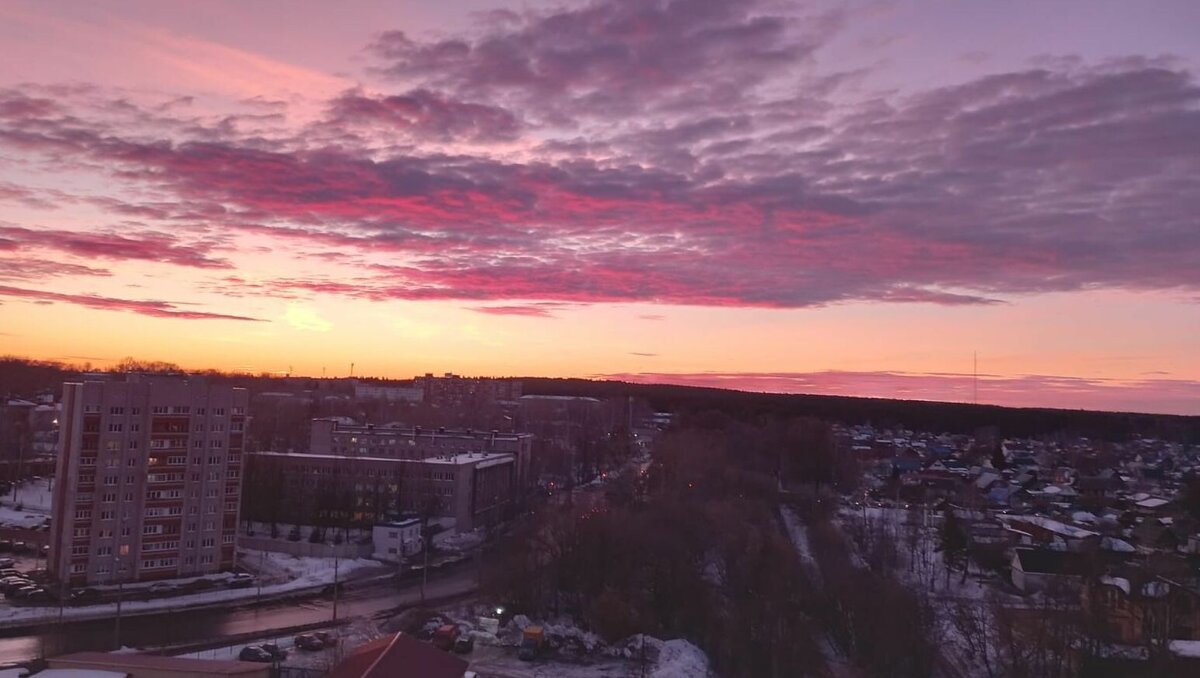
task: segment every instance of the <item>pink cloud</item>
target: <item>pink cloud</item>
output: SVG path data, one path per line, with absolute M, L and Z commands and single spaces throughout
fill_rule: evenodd
M 182 310 L 178 308 L 181 303 L 156 300 L 132 300 L 85 294 L 69 294 L 0 285 L 0 296 L 30 300 L 35 303 L 64 303 L 102 310 L 125 311 L 153 317 L 164 318 L 196 320 L 218 320 L 261 321 L 260 319 L 244 316 L 198 311 Z

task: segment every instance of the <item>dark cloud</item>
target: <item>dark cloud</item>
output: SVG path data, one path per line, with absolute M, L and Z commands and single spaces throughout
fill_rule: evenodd
M 49 229 L 35 229 L 0 225 L 0 238 L 9 243 L 13 243 L 16 249 L 45 249 L 58 251 L 85 258 L 98 258 L 114 260 L 135 260 L 154 261 L 198 268 L 232 268 L 227 260 L 212 256 L 213 243 L 184 243 L 174 236 L 165 233 L 147 232 L 125 235 L 95 231 L 84 232 Z
M 552 12 L 509 13 L 505 22 L 493 23 L 478 37 L 459 37 L 426 41 L 399 31 L 384 32 L 372 46 L 372 51 L 386 62 L 381 70 L 399 79 L 423 81 L 438 87 L 523 103 L 544 119 L 560 121 L 628 114 L 651 108 L 678 108 L 686 102 L 731 100 L 770 77 L 780 69 L 792 68 L 812 54 L 824 36 L 836 29 L 841 14 L 828 15 L 801 25 L 790 17 L 759 11 L 762 3 L 744 0 L 610 0 Z
M 554 311 L 564 308 L 562 304 L 542 303 L 540 304 L 528 304 L 470 307 L 470 310 L 481 313 L 493 315 L 544 318 L 555 318 Z
M 24 299 L 39 304 L 64 303 L 103 310 L 125 311 L 153 317 L 178 319 L 255 321 L 260 323 L 261 319 L 244 316 L 179 309 L 180 303 L 155 300 L 130 300 L 86 294 L 68 294 L 0 285 L 0 296 Z
M 70 276 L 108 276 L 112 274 L 108 271 L 83 265 L 48 260 L 23 257 L 12 258 L 5 257 L 0 259 L 0 280 L 13 281 L 40 281 L 51 278 Z M 0 250 L 5 249 L 4 242 L 0 240 Z
M 357 91 L 346 92 L 332 101 L 329 112 L 329 124 L 355 127 L 363 126 L 410 134 L 416 137 L 444 141 L 461 141 L 482 142 L 516 139 L 522 123 L 511 113 L 499 107 L 455 100 L 429 90 L 417 89 L 400 95 L 372 97 Z

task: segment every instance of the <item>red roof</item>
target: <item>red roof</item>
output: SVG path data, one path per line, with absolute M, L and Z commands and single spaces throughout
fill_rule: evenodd
M 329 673 L 328 678 L 462 678 L 469 665 L 466 661 L 402 633 L 398 633 L 393 636 L 385 636 L 359 647 Z

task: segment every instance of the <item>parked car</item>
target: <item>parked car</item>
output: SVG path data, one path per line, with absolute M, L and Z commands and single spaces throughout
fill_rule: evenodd
M 25 578 L 16 577 L 3 579 L 0 583 L 0 588 L 6 596 L 12 597 L 16 591 L 22 588 L 33 586 L 33 582 Z
M 239 660 L 253 662 L 271 663 L 275 660 L 272 654 L 268 652 L 260 646 L 256 645 L 251 645 L 243 648 L 238 655 Z
M 13 544 L 12 540 L 6 540 L 0 540 L 0 552 L 7 552 L 13 550 Z
M 20 576 L 23 574 L 10 566 L 5 568 L 0 568 L 0 578 L 8 577 L 13 576 Z
M 43 590 L 35 585 L 30 584 L 13 590 L 9 597 L 16 599 L 21 599 L 25 598 L 35 591 Z
M 49 603 L 54 602 L 54 598 L 52 594 L 46 590 L 40 587 L 35 587 L 34 590 L 30 591 L 21 597 L 21 601 L 28 603 Z
M 152 594 L 161 594 L 170 592 L 175 590 L 175 585 L 167 582 L 158 582 L 151 585 L 148 590 Z
M 28 544 L 23 541 L 15 541 L 12 545 L 12 551 L 18 553 L 22 553 L 28 551 Z
M 474 641 L 474 637 L 468 634 L 464 634 L 455 639 L 453 646 L 453 652 L 460 654 L 465 654 L 470 653 L 473 649 Z
M 235 575 L 229 580 L 228 585 L 229 588 L 248 588 L 254 586 L 256 580 L 253 575 L 243 573 Z
M 337 636 L 333 631 L 325 630 L 318 630 L 311 633 L 323 642 L 323 644 L 327 647 L 337 644 Z
M 306 633 L 295 636 L 294 643 L 297 648 L 307 651 L 318 651 L 324 649 L 324 643 L 314 634 Z
M 281 661 L 287 658 L 287 652 L 273 643 L 264 643 L 259 645 L 262 649 L 270 654 L 276 661 Z
M 101 595 L 98 590 L 90 588 L 86 588 L 73 591 L 70 595 L 70 602 L 77 604 L 87 604 L 96 602 L 100 600 Z
M 0 568 L 13 568 L 16 562 L 13 558 L 9 557 L 0 557 Z

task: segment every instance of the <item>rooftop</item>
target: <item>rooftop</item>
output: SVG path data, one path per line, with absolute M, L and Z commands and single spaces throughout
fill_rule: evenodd
M 49 662 L 53 668 L 85 668 L 109 670 L 125 675 L 127 668 L 135 668 L 179 672 L 203 673 L 213 675 L 236 675 L 246 673 L 260 673 L 264 667 L 260 664 L 231 660 L 206 660 L 132 653 L 81 652 L 52 658 Z

